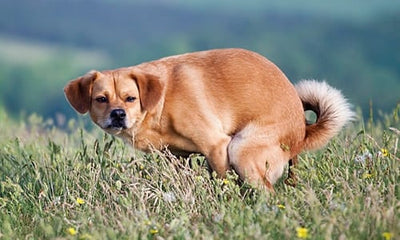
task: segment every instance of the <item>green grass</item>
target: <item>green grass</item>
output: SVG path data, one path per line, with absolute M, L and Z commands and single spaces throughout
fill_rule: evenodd
M 135 152 L 120 141 L 96 129 L 91 131 L 81 130 L 81 123 L 70 120 L 67 130 L 57 129 L 52 123 L 34 115 L 23 121 L 16 122 L 0 109 L 0 239 L 300 239 L 297 235 L 299 228 L 307 229 L 307 239 L 381 239 L 400 238 L 400 165 L 398 145 L 399 133 L 395 133 L 400 126 L 397 109 L 393 115 L 388 115 L 380 122 L 355 123 L 320 151 L 302 154 L 297 171 L 299 182 L 295 188 L 285 185 L 282 178 L 275 186 L 276 194 L 270 194 L 244 184 L 237 184 L 237 175 L 232 173 L 224 180 L 213 178 L 207 168 L 204 158 L 196 155 L 188 159 L 178 159 L 167 153 L 156 152 L 147 155 Z

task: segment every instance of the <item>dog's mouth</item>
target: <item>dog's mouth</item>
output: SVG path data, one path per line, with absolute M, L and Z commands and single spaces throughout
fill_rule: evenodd
M 112 120 L 110 125 L 109 123 L 106 127 L 106 129 L 115 130 L 120 130 L 127 129 L 127 127 L 125 121 L 116 120 Z

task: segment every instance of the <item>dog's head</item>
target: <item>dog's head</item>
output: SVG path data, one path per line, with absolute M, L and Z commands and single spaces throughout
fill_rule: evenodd
M 69 82 L 64 89 L 67 98 L 69 102 L 76 111 L 82 114 L 89 112 L 93 121 L 105 131 L 112 134 L 118 134 L 126 129 L 131 129 L 139 121 L 143 118 L 145 112 L 152 111 L 161 100 L 164 87 L 164 85 L 156 76 L 127 69 L 120 70 L 104 71 L 105 72 L 92 71 L 83 76 Z

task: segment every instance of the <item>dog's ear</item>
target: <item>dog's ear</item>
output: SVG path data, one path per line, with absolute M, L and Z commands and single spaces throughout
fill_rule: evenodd
M 164 83 L 160 81 L 159 77 L 150 74 L 142 73 L 136 73 L 136 72 L 131 74 L 132 77 L 136 82 L 138 86 L 141 105 L 143 109 L 147 111 L 151 111 L 159 102 L 161 99 L 164 92 L 165 85 Z
M 95 71 L 91 71 L 86 74 L 76 79 L 71 81 L 65 86 L 64 91 L 67 99 L 73 108 L 78 112 L 82 114 L 86 113 L 89 110 L 91 98 L 92 83 L 98 76 L 99 72 Z

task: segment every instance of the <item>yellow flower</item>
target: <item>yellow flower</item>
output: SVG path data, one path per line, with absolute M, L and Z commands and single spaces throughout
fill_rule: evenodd
M 363 174 L 362 177 L 364 179 L 368 179 L 373 177 L 373 174 L 367 173 L 367 172 Z
M 382 156 L 387 157 L 389 154 L 388 149 L 384 148 L 381 149 Z
M 227 179 L 223 179 L 223 183 L 224 185 L 228 185 L 229 184 L 229 180 Z
M 144 222 L 144 224 L 149 226 L 150 224 L 151 226 L 151 221 L 147 220 Z
M 81 198 L 78 197 L 76 200 L 76 204 L 79 205 L 83 205 L 85 202 L 85 200 Z
M 385 240 L 391 240 L 393 236 L 393 234 L 389 232 L 385 232 L 381 234 L 383 235 L 381 236 L 383 236 Z
M 153 235 L 158 233 L 158 229 L 154 227 L 150 229 L 149 232 L 150 234 L 154 234 Z
M 277 207 L 282 210 L 285 209 L 285 206 L 281 204 L 278 204 Z
M 306 239 L 308 236 L 308 230 L 307 228 L 299 227 L 297 228 L 296 229 L 297 233 L 297 237 L 302 239 Z
M 72 235 L 73 236 L 77 234 L 77 230 L 75 228 L 71 227 L 67 229 L 68 234 Z

